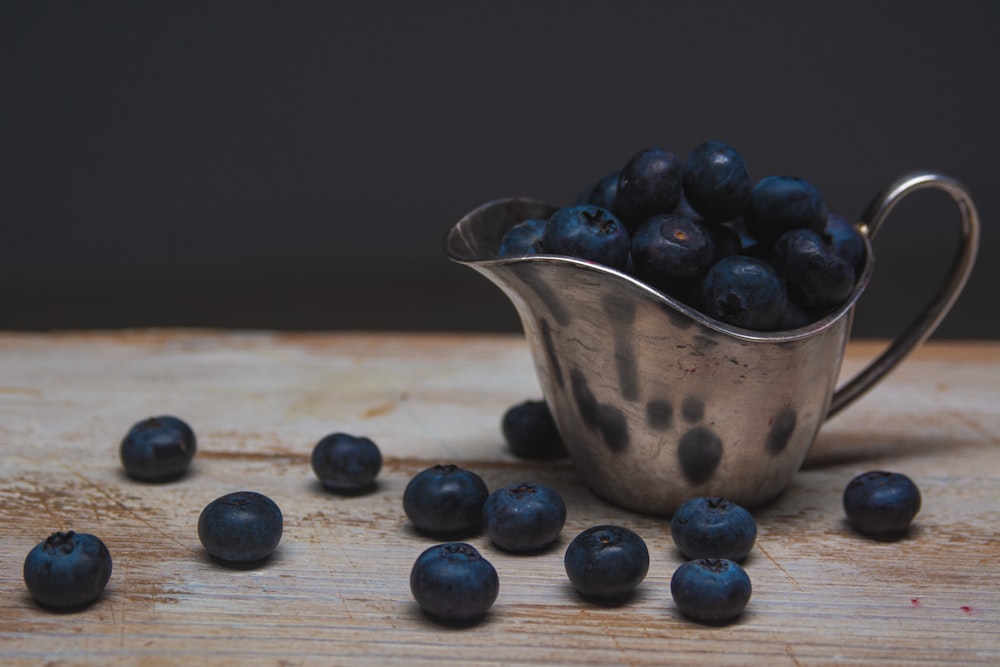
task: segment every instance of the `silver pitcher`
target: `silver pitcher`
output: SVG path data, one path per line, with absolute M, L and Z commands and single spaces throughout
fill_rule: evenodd
M 722 496 L 750 508 L 764 504 L 782 493 L 800 467 L 823 422 L 868 390 L 934 331 L 961 292 L 973 266 L 979 239 L 979 218 L 967 189 L 952 178 L 932 173 L 914 173 L 899 179 L 875 198 L 857 226 L 865 239 L 866 259 L 850 298 L 835 312 L 801 329 L 764 333 L 731 326 L 715 320 L 624 273 L 592 262 L 552 254 L 496 258 L 501 238 L 508 228 L 527 218 L 548 218 L 557 207 L 540 201 L 516 198 L 488 202 L 466 215 L 448 233 L 444 246 L 450 259 L 471 266 L 495 283 L 515 304 L 530 346 L 540 386 L 577 471 L 595 493 L 627 509 L 654 514 L 671 514 L 683 501 L 696 496 Z M 841 388 L 836 386 L 857 300 L 870 282 L 873 266 L 871 240 L 895 205 L 908 194 L 928 187 L 946 191 L 959 206 L 963 239 L 945 284 L 915 321 L 882 354 Z

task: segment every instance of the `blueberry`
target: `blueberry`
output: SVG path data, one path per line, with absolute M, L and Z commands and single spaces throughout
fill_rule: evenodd
M 843 217 L 832 213 L 828 217 L 824 235 L 829 241 L 832 246 L 834 253 L 845 260 L 858 272 L 862 269 L 866 253 L 865 243 L 860 231 Z
M 811 324 L 817 319 L 812 313 L 801 306 L 789 300 L 786 305 L 786 308 L 778 327 L 779 330 L 786 331 L 801 328 Z
M 649 565 L 649 554 L 646 544 L 638 534 L 624 527 L 612 525 L 600 525 L 585 530 L 576 536 L 565 552 L 564 565 L 571 583 L 583 596 L 600 600 L 617 601 L 630 595 L 646 576 Z
M 787 295 L 782 280 L 771 265 L 761 259 L 739 255 L 735 255 L 719 260 L 708 272 L 702 282 L 701 306 L 705 314 L 716 319 L 736 326 L 763 331 L 776 330 L 780 324 L 787 304 Z
M 732 255 L 743 254 L 744 249 L 743 242 L 739 231 L 730 224 L 707 224 L 703 226 L 708 232 L 711 239 L 713 249 L 712 264 L 713 264 L 724 258 Z
M 26 556 L 23 567 L 23 578 L 30 593 L 39 604 L 52 609 L 69 610 L 81 608 L 95 601 L 106 586 L 112 571 L 112 558 L 104 543 L 94 535 L 70 531 L 54 533 L 33 548 Z
M 190 426 L 179 418 L 164 415 L 143 420 L 134 424 L 121 441 L 119 452 L 121 461 L 127 474 L 136 480 L 148 482 L 161 482 L 176 479 L 186 471 L 196 452 L 196 437 Z
M 592 261 L 617 269 L 624 268 L 628 259 L 630 240 L 628 232 L 619 220 L 611 213 L 605 209 L 590 205 L 581 205 L 561 208 L 552 215 L 545 226 L 542 238 L 542 245 L 546 253 L 564 255 Z
M 744 213 L 744 220 L 749 234 L 768 247 L 782 234 L 793 229 L 802 228 L 811 229 L 818 233 L 823 233 L 827 224 L 828 210 L 818 190 L 809 182 L 802 178 L 783 176 L 770 176 L 761 180 L 752 190 L 749 203 Z
M 757 257 L 763 257 L 766 253 L 767 249 L 755 238 L 747 231 L 745 223 L 741 216 L 725 224 L 725 226 L 730 227 L 737 233 L 739 239 L 740 247 L 738 254 Z
M 870 471 L 854 477 L 846 487 L 843 496 L 843 505 L 849 523 L 857 532 L 870 537 L 889 540 L 902 537 L 921 507 L 921 495 L 918 488 L 909 477 L 899 473 L 880 471 Z
M 512 452 L 518 457 L 530 459 L 553 459 L 567 457 L 567 452 L 547 403 L 543 400 L 529 400 L 510 407 L 504 414 L 501 425 L 504 436 Z
M 682 194 L 676 207 L 673 209 L 672 213 L 693 220 L 704 223 L 705 219 L 692 207 L 685 196 L 682 190 Z
M 712 264 L 714 248 L 710 234 L 701 223 L 673 214 L 663 214 L 650 217 L 638 227 L 632 239 L 631 252 L 635 274 L 647 283 L 666 290 L 671 286 L 700 280 Z
M 753 547 L 757 534 L 756 524 L 751 514 L 744 508 L 723 498 L 713 497 L 701 497 L 688 500 L 677 509 L 671 520 L 671 535 L 676 546 L 686 559 L 723 558 L 735 561 L 742 561 Z
M 685 197 L 690 204 L 707 222 L 720 222 L 730 220 L 740 215 L 749 203 L 752 186 L 747 165 L 741 154 L 727 144 L 717 141 L 709 141 L 699 145 L 690 153 L 685 163 L 683 173 L 683 188 Z
M 487 486 L 477 474 L 452 464 L 432 466 L 420 472 L 410 480 L 403 494 L 403 510 L 416 530 L 429 535 L 443 537 L 474 533 L 480 528 L 482 509 L 489 494 Z
M 577 201 L 578 204 L 589 204 L 603 208 L 613 213 L 616 209 L 616 202 L 618 183 L 620 171 L 616 170 L 606 175 L 581 194 Z
M 519 482 L 497 490 L 490 494 L 483 506 L 482 514 L 488 536 L 496 546 L 508 552 L 523 553 L 540 551 L 554 542 L 560 534 L 566 518 L 566 506 L 562 498 L 556 491 L 541 485 Z
M 349 494 L 364 492 L 372 488 L 382 465 L 382 457 L 378 447 L 370 438 L 354 436 L 342 433 L 333 433 L 322 438 L 314 447 L 311 458 L 312 468 L 324 487 L 333 492 Z
M 422 552 L 413 565 L 410 575 L 410 587 L 413 597 L 429 618 L 438 622 L 463 624 L 478 621 L 491 608 L 499 592 L 499 580 L 495 568 L 471 545 L 459 542 L 434 545 Z
M 518 223 L 505 232 L 501 240 L 498 256 L 510 256 L 530 254 L 538 254 L 543 252 L 542 237 L 547 220 L 541 219 L 528 219 Z
M 732 620 L 744 610 L 751 596 L 752 588 L 750 580 L 744 569 L 735 562 L 725 559 L 699 559 L 686 562 L 676 569 L 671 579 L 671 594 L 678 609 L 686 616 L 698 622 L 712 624 L 721 623 Z
M 806 229 L 796 229 L 785 233 L 775 242 L 772 257 L 772 264 L 785 281 L 789 299 L 806 308 L 827 309 L 840 305 L 849 297 L 854 285 L 855 276 L 853 267 L 844 259 L 836 254 L 817 232 Z
M 630 233 L 648 218 L 658 214 L 671 213 L 680 202 L 683 184 L 682 165 L 676 156 L 668 151 L 655 147 L 642 150 L 633 155 L 621 170 L 617 189 L 616 212 Z
M 283 531 L 283 518 L 279 507 L 267 496 L 251 491 L 240 491 L 220 497 L 205 507 L 198 520 L 198 535 L 206 551 L 215 558 L 228 563 L 247 563 L 259 561 L 270 556 L 278 545 Z

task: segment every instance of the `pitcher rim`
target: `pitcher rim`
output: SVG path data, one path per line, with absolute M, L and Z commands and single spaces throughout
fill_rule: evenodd
M 789 342 L 814 336 L 831 327 L 842 318 L 849 315 L 869 284 L 874 268 L 874 257 L 870 238 L 863 226 L 859 229 L 865 248 L 865 256 L 863 268 L 848 298 L 831 312 L 803 327 L 777 331 L 761 331 L 735 326 L 712 318 L 632 275 L 597 262 L 564 255 L 542 253 L 488 258 L 472 257 L 459 253 L 452 245 L 461 228 L 469 227 L 487 211 L 514 203 L 522 205 L 555 210 L 559 207 L 543 200 L 525 197 L 506 197 L 492 200 L 480 205 L 465 215 L 448 230 L 445 239 L 445 252 L 450 259 L 458 263 L 487 270 L 494 266 L 506 266 L 523 263 L 536 264 L 561 264 L 607 276 L 615 280 L 623 280 L 631 287 L 702 325 L 726 335 L 753 342 Z

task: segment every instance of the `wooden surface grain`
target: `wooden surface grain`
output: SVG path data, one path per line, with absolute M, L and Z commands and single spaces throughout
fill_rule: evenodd
M 756 512 L 760 537 L 745 565 L 754 585 L 752 601 L 736 623 L 720 627 L 697 626 L 678 615 L 669 594 L 670 574 L 683 561 L 672 545 L 667 520 L 623 511 L 596 498 L 580 483 L 569 463 L 521 462 L 507 452 L 498 426 L 505 408 L 539 392 L 527 348 L 520 337 L 183 331 L 134 331 L 112 333 L 0 334 L 0 551 L 0 662 L 6 664 L 349 664 L 532 664 L 653 665 L 1000 664 L 1000 342 L 928 343 L 869 394 L 825 425 L 804 468 L 781 499 Z M 469 538 L 498 569 L 502 589 L 493 609 L 480 625 L 459 630 L 430 623 L 414 604 L 407 584 L 415 556 L 435 541 L 412 532 L 401 509 L 401 495 L 410 477 L 430 464 L 455 461 L 480 473 L 491 488 L 521 480 L 550 484 L 564 495 L 570 512 L 560 542 L 541 555 L 515 556 L 498 551 L 481 535 Z M 36 607 L 23 585 L 21 567 L 29 548 L 60 528 L 95 533 L 106 542 L 114 558 L 114 573 L 102 598 L 81 613 L 55 614 Z M 569 586 L 561 559 L 574 534 L 599 522 L 627 525 L 646 539 L 652 559 L 648 577 L 628 604 L 608 608 L 583 601 Z M 285 514 L 285 534 L 274 558 L 254 569 L 228 570 L 205 557 L 195 528 L 201 508 L 218 496 L 242 488 L 272 496 Z M 923 492 L 923 507 L 907 540 L 882 543 L 861 538 L 845 527 L 840 502 L 843 487 L 855 473 L 883 467 L 911 475 Z M 187 420 L 198 434 L 199 451 L 191 473 L 175 483 L 148 486 L 125 478 L 118 462 L 118 442 L 132 423 L 153 414 L 174 414 Z M 324 492 L 312 475 L 308 457 L 317 439 L 335 430 L 368 435 L 379 444 L 386 460 L 377 489 L 367 496 L 341 497 Z M 852 373 L 879 349 L 878 343 L 855 342 L 849 347 L 844 374 Z

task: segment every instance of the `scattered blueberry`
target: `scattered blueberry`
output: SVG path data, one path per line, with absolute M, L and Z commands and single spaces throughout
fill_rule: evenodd
M 261 560 L 271 555 L 280 541 L 283 530 L 283 518 L 279 507 L 267 496 L 251 491 L 240 491 L 220 497 L 205 507 L 198 520 L 198 537 L 208 553 L 219 560 L 231 563 L 247 563 Z
M 723 623 L 732 620 L 744 610 L 751 596 L 752 588 L 750 580 L 744 569 L 735 562 L 725 559 L 697 559 L 682 564 L 674 573 L 671 579 L 671 593 L 677 607 L 684 615 L 697 622 L 711 624 Z
M 354 436 L 342 433 L 333 433 L 322 438 L 314 447 L 311 458 L 312 468 L 324 487 L 333 492 L 348 494 L 360 493 L 371 489 L 382 466 L 382 457 L 378 447 L 370 438 Z
M 498 255 L 502 257 L 529 254 L 538 254 L 543 252 L 542 237 L 547 221 L 542 219 L 527 219 L 512 227 L 502 236 Z
M 552 214 L 545 227 L 542 238 L 542 245 L 546 253 L 564 255 L 592 261 L 617 269 L 623 269 L 627 263 L 630 243 L 630 236 L 623 224 L 611 213 L 605 209 L 590 205 L 581 205 L 561 208 Z
M 128 475 L 137 480 L 147 482 L 161 482 L 177 479 L 186 471 L 196 452 L 196 437 L 189 425 L 177 417 L 163 415 L 142 420 L 133 425 L 121 441 L 119 452 L 121 461 Z
M 865 243 L 860 231 L 843 217 L 832 213 L 829 215 L 824 235 L 829 241 L 832 246 L 834 253 L 845 260 L 858 272 L 862 269 L 866 253 Z
M 749 172 L 745 161 L 741 154 L 727 144 L 717 141 L 708 141 L 697 146 L 689 155 L 684 166 L 683 180 L 684 196 L 691 205 L 707 222 L 723 222 L 739 216 L 749 203 L 752 188 Z
M 903 536 L 921 507 L 921 495 L 918 488 L 909 477 L 899 473 L 880 471 L 870 471 L 854 477 L 846 487 L 843 496 L 843 505 L 849 523 L 857 532 L 870 537 L 889 540 L 898 538 Z
M 673 214 L 661 214 L 649 218 L 638 227 L 632 238 L 631 252 L 635 274 L 642 280 L 661 289 L 676 285 L 700 280 L 711 266 L 714 255 L 714 248 L 710 234 L 701 223 Z
M 501 425 L 504 436 L 512 452 L 519 457 L 529 459 L 553 459 L 567 457 L 567 452 L 547 403 L 543 400 L 529 400 L 510 407 L 504 414 Z
M 688 500 L 677 509 L 671 520 L 671 535 L 676 546 L 686 559 L 723 558 L 735 561 L 742 561 L 753 547 L 757 534 L 756 524 L 751 514 L 744 508 L 723 498 L 715 497 L 699 497 Z
M 101 593 L 109 580 L 112 570 L 112 558 L 104 543 L 94 535 L 70 531 L 54 533 L 33 548 L 26 556 L 23 567 L 24 582 L 33 598 L 44 607 L 60 610 L 71 610 L 81 608 L 93 602 Z
M 638 152 L 632 156 L 621 170 L 617 189 L 616 212 L 631 234 L 645 220 L 657 214 L 671 213 L 680 202 L 683 185 L 682 165 L 674 153 L 658 148 L 648 148 Z
M 481 525 L 483 506 L 489 494 L 487 486 L 477 474 L 452 464 L 434 465 L 422 471 L 410 480 L 403 494 L 403 510 L 416 530 L 432 536 L 445 537 L 477 532 Z
M 564 558 L 564 565 L 571 584 L 585 597 L 601 600 L 617 601 L 630 595 L 646 576 L 649 565 L 649 554 L 646 544 L 638 534 L 624 527 L 612 525 L 601 525 L 587 529 L 576 536 L 567 549 Z
M 836 254 L 817 232 L 807 229 L 794 229 L 780 236 L 773 247 L 772 264 L 785 281 L 789 299 L 805 308 L 828 309 L 838 306 L 846 301 L 853 289 L 855 276 L 853 267 L 849 262 Z
M 488 536 L 496 546 L 508 552 L 523 553 L 540 551 L 554 542 L 562 530 L 566 517 L 566 506 L 561 496 L 555 491 L 545 486 L 527 483 L 517 483 L 497 490 L 490 494 L 483 506 L 482 514 Z
M 802 178 L 783 176 L 770 176 L 761 180 L 752 190 L 750 200 L 743 217 L 748 232 L 764 245 L 769 246 L 782 234 L 793 229 L 802 228 L 811 229 L 818 233 L 823 233 L 827 224 L 828 210 L 818 190 L 809 182 Z
M 702 282 L 701 307 L 704 313 L 716 319 L 736 326 L 763 331 L 776 330 L 780 324 L 787 304 L 787 294 L 782 280 L 772 266 L 763 260 L 742 255 L 733 255 L 720 260 L 708 272 Z
M 459 542 L 435 545 L 422 552 L 413 565 L 410 575 L 410 587 L 413 597 L 429 618 L 438 622 L 464 624 L 473 623 L 481 619 L 492 606 L 499 592 L 499 580 L 495 568 L 471 545 Z

